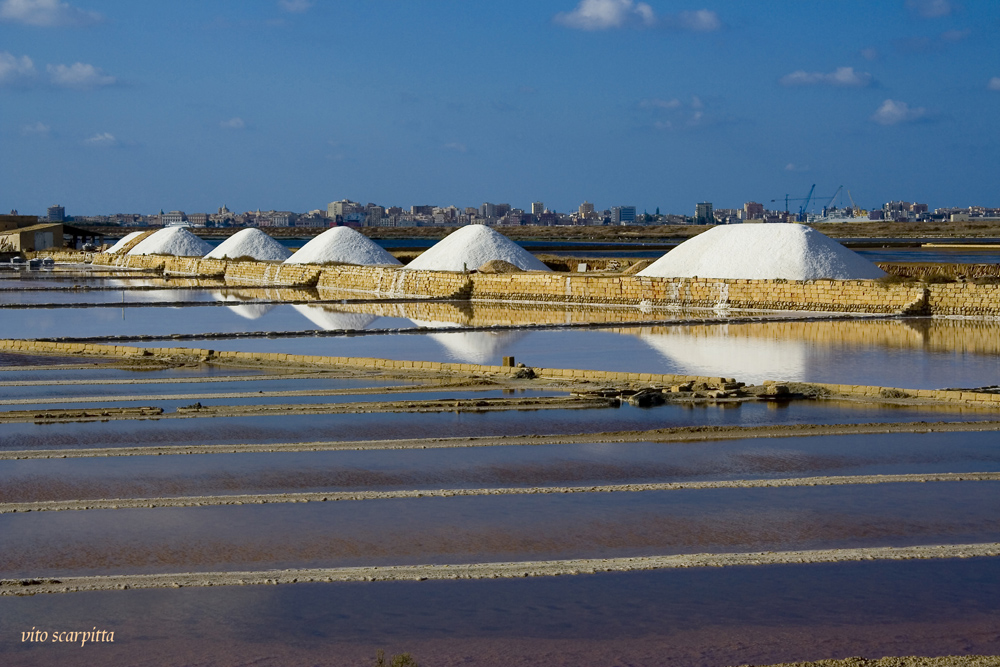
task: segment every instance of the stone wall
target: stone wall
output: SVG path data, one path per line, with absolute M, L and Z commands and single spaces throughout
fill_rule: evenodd
M 228 284 L 280 287 L 313 287 L 360 292 L 383 298 L 419 297 L 514 302 L 677 306 L 698 308 L 813 311 L 882 314 L 929 314 L 982 316 L 1000 316 L 1000 285 L 961 283 L 918 283 L 859 280 L 823 280 L 801 281 L 771 280 L 668 279 L 617 275 L 599 275 L 534 272 L 492 274 L 415 271 L 388 267 L 288 265 L 268 262 L 213 260 L 159 256 L 124 256 L 100 254 L 94 257 L 94 264 L 157 270 L 180 275 L 223 276 Z

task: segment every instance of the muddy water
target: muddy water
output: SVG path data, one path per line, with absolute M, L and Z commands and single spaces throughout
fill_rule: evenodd
M 835 487 L 735 489 L 404 499 L 210 507 L 70 511 L 0 514 L 0 577 L 14 577 L 289 568 L 625 557 L 658 554 L 764 551 L 993 542 L 1000 531 L 1000 482 L 979 481 Z
M 995 433 L 934 433 L 739 440 L 697 443 L 615 443 L 477 447 L 450 449 L 218 454 L 189 456 L 0 461 L 0 502 L 258 493 L 586 485 L 853 475 L 1000 472 L 1000 451 Z
M 0 450 L 75 447 L 158 446 L 202 444 L 276 443 L 446 437 L 584 433 L 706 425 L 758 425 L 815 423 L 821 424 L 950 420 L 963 421 L 990 418 L 996 413 L 973 409 L 951 408 L 939 410 L 872 404 L 863 406 L 848 402 L 821 401 L 786 404 L 762 403 L 706 405 L 668 405 L 652 408 L 555 409 L 477 412 L 399 413 L 367 413 L 349 414 L 123 420 L 76 423 L 9 423 L 0 430 Z

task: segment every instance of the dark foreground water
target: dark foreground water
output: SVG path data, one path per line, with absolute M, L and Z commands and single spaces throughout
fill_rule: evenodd
M 854 656 L 1000 654 L 1000 572 L 994 559 L 970 559 L 694 569 L 512 580 L 358 583 L 96 592 L 0 599 L 0 657 L 7 664 L 29 667 L 54 665 L 93 666 L 211 665 L 215 667 L 309 665 L 372 665 L 378 647 L 390 654 L 408 652 L 425 667 L 546 665 L 607 667 L 623 665 L 718 666 Z M 114 630 L 114 643 L 79 645 L 22 642 L 22 633 L 34 628 L 45 631 Z

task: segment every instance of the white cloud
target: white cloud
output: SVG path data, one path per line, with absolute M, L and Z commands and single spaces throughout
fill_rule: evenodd
M 558 23 L 570 28 L 585 30 L 599 30 L 623 27 L 636 24 L 650 26 L 655 23 L 655 16 L 651 7 L 647 4 L 642 2 L 636 3 L 632 0 L 582 0 L 573 11 L 566 13 L 562 12 L 556 15 L 554 20 Z
M 723 26 L 716 12 L 704 9 L 701 10 L 680 12 L 672 22 L 679 28 L 696 32 L 709 32 L 718 30 Z
M 23 83 L 35 77 L 37 73 L 32 60 L 27 56 L 22 56 L 19 58 L 8 52 L 0 52 L 0 85 Z
M 119 142 L 113 135 L 107 132 L 96 134 L 84 140 L 84 145 L 95 147 L 110 147 L 117 146 Z
M 872 61 L 877 60 L 880 55 L 879 51 L 873 47 L 868 47 L 863 49 L 859 52 L 862 57 L 867 60 Z
M 467 146 L 464 144 L 456 142 L 451 142 L 444 144 L 444 148 L 450 150 L 458 152 L 463 153 L 467 152 Z
M 803 173 L 809 171 L 809 167 L 805 166 L 797 165 L 793 163 L 789 163 L 785 166 L 784 170 L 789 172 L 798 173 Z
M 640 109 L 649 110 L 654 119 L 651 126 L 657 130 L 691 129 L 719 123 L 720 119 L 715 117 L 707 116 L 705 112 L 705 105 L 698 96 L 692 96 L 690 102 L 684 102 L 676 98 L 667 100 L 656 98 L 648 98 L 640 101 L 638 105 Z
M 50 74 L 51 82 L 55 85 L 72 89 L 85 90 L 114 85 L 118 82 L 115 77 L 105 74 L 101 69 L 89 64 L 77 62 L 70 66 L 64 65 L 47 65 L 47 70 Z
M 308 11 L 314 4 L 313 0 L 279 0 L 278 5 L 284 10 L 291 13 L 302 13 Z
M 1000 91 L 1000 77 L 994 77 L 990 79 L 987 85 L 987 89 L 993 91 Z
M 927 113 L 926 108 L 920 107 L 911 109 L 907 103 L 887 99 L 883 103 L 871 118 L 874 122 L 887 126 L 916 121 L 926 117 Z
M 813 85 L 820 84 L 845 87 L 862 87 L 870 85 L 873 79 L 872 74 L 865 72 L 857 72 L 851 67 L 840 67 L 830 73 L 810 72 L 799 70 L 791 73 L 781 78 L 780 83 L 785 86 Z
M 933 18 L 951 15 L 953 9 L 952 4 L 947 0 L 906 0 L 906 7 L 920 16 L 926 18 Z
M 675 15 L 663 15 L 658 17 L 648 3 L 631 0 L 581 0 L 572 12 L 561 12 L 554 17 L 555 22 L 570 28 L 585 30 L 601 30 L 628 27 L 643 27 L 650 28 L 656 26 L 698 32 L 707 32 L 720 29 L 723 25 L 716 12 L 707 9 L 681 12 Z
M 246 128 L 246 123 L 242 118 L 238 117 L 233 117 L 233 118 L 220 122 L 220 127 L 224 129 L 233 130 L 241 130 Z
M 23 125 L 21 128 L 21 134 L 26 136 L 30 135 L 47 136 L 50 134 L 51 128 L 40 121 L 36 122 L 37 123 Z
M 104 19 L 99 13 L 79 9 L 58 0 L 4 0 L 0 6 L 0 21 L 19 23 L 39 27 L 72 26 L 85 26 L 100 22 Z

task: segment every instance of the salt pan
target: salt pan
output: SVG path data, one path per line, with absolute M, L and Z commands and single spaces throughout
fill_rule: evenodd
M 404 268 L 418 270 L 441 271 L 454 271 L 473 270 L 492 260 L 500 260 L 508 262 L 524 270 L 550 271 L 548 267 L 530 253 L 503 235 L 484 225 L 474 224 L 459 229 L 446 237 L 412 261 Z
M 887 275 L 876 265 L 812 228 L 792 223 L 772 224 L 741 224 L 716 227 L 684 242 L 636 275 L 647 277 L 696 277 L 724 279 L 785 279 L 789 280 L 840 279 L 876 279 Z
M 401 265 L 399 261 L 380 246 L 352 228 L 341 226 L 331 228 L 310 241 L 284 262 L 290 264 L 315 264 L 338 263 L 362 265 Z
M 261 261 L 283 261 L 292 256 L 291 251 L 266 233 L 256 228 L 247 228 L 233 235 L 205 256 L 206 259 L 231 259 L 246 257 Z
M 127 255 L 166 255 L 190 257 L 202 257 L 212 250 L 212 246 L 182 227 L 166 227 L 156 232 L 142 241 L 129 251 Z

